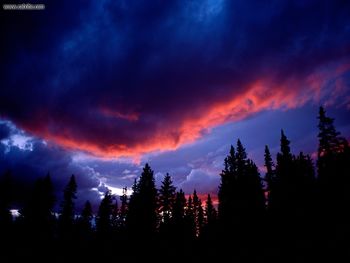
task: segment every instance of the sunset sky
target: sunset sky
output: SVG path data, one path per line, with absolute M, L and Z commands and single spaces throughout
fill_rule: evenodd
M 292 152 L 297 153 L 302 150 L 312 155 L 317 151 L 317 115 L 319 106 L 324 105 L 328 114 L 336 119 L 335 124 L 344 137 L 350 138 L 350 1 L 268 1 L 226 1 L 222 0 L 190 1 L 105 1 L 48 1 L 42 11 L 1 11 L 0 92 L 0 173 L 10 169 L 20 186 L 18 192 L 23 194 L 35 179 L 50 173 L 55 184 L 58 198 L 71 173 L 75 173 L 78 183 L 78 202 L 99 200 L 99 196 L 109 187 L 117 195 L 123 186 L 129 186 L 140 174 L 144 164 L 148 161 L 153 169 L 158 185 L 166 172 L 170 173 L 177 187 L 189 194 L 195 187 L 199 193 L 217 193 L 224 156 L 239 137 L 247 149 L 249 157 L 256 161 L 263 176 L 263 150 L 266 143 L 274 156 L 278 150 L 280 130 L 284 130 L 291 142 Z

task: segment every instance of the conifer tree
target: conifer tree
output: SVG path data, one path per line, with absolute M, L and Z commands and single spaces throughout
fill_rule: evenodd
M 287 138 L 283 130 L 281 130 L 280 151 L 277 155 L 277 163 L 275 173 L 274 188 L 270 190 L 269 203 L 269 208 L 279 213 L 287 213 L 294 206 L 292 193 L 294 192 L 294 182 L 295 167 L 293 161 L 293 157 L 290 150 L 290 142 Z
M 187 201 L 187 205 L 185 211 L 185 216 L 186 230 L 187 238 L 191 239 L 195 237 L 196 233 L 196 232 L 195 213 L 194 208 L 193 200 L 191 195 L 190 194 Z
M 96 226 L 97 232 L 100 238 L 104 239 L 109 237 L 112 229 L 112 223 L 113 203 L 113 195 L 112 195 L 110 190 L 108 190 L 105 194 L 105 195 L 100 204 L 97 217 Z
M 186 200 L 184 192 L 183 192 L 181 188 L 180 191 L 176 193 L 176 197 L 175 199 L 173 211 L 172 222 L 174 226 L 175 230 L 175 233 L 180 233 L 182 228 L 183 230 L 185 214 Z
M 80 238 L 80 242 L 87 242 L 91 239 L 93 231 L 92 222 L 94 216 L 93 215 L 92 207 L 90 202 L 86 201 L 84 205 L 84 207 L 79 218 L 78 219 L 78 225 L 77 223 L 78 229 L 78 237 Z
M 199 199 L 197 194 L 196 190 L 194 190 L 193 195 L 193 213 L 195 229 L 195 235 L 198 237 L 200 234 L 202 230 L 204 222 L 204 216 L 201 199 Z
M 128 200 L 127 191 L 127 187 L 124 187 L 123 189 L 122 196 L 120 196 L 121 206 L 119 212 L 119 227 L 121 228 L 125 228 L 126 224 L 126 220 L 128 211 Z
M 45 178 L 39 178 L 35 183 L 33 191 L 28 201 L 24 207 L 20 212 L 21 216 L 25 223 L 28 234 L 33 236 L 35 238 L 43 241 L 51 239 L 53 236 L 53 230 L 55 219 L 53 212 L 53 209 L 55 201 L 55 197 L 53 191 L 53 187 L 49 173 Z
M 219 217 L 223 224 L 225 224 L 232 221 L 234 208 L 233 207 L 233 196 L 237 185 L 236 182 L 236 173 L 237 169 L 236 154 L 235 149 L 231 144 L 229 155 L 225 158 L 224 163 L 224 168 L 220 174 L 221 178 L 221 183 L 219 189 L 218 195 L 219 201 L 218 211 Z
M 160 195 L 159 196 L 160 208 L 159 210 L 162 216 L 162 222 L 165 224 L 169 224 L 170 220 L 172 216 L 174 203 L 175 201 L 175 193 L 176 187 L 174 187 L 171 178 L 169 174 L 167 173 L 163 179 L 161 187 L 159 191 Z
M 206 221 L 208 225 L 212 224 L 216 221 L 217 217 L 217 213 L 212 201 L 211 196 L 212 195 L 208 194 L 205 207 L 205 215 Z
M 157 209 L 158 197 L 157 190 L 155 186 L 155 181 L 153 171 L 147 163 L 146 164 L 140 178 L 138 182 L 133 184 L 133 194 L 131 195 L 129 207 L 128 220 L 128 225 L 130 230 L 134 232 L 134 234 L 140 235 L 144 237 L 148 237 L 153 236 L 156 230 L 157 226 Z
M 117 198 L 114 197 L 114 204 L 112 206 L 112 214 L 111 218 L 112 228 L 115 232 L 119 230 L 120 220 L 119 221 L 119 216 L 120 212 L 119 211 L 119 207 Z
M 73 227 L 75 216 L 74 201 L 76 198 L 77 186 L 74 175 L 72 175 L 67 185 L 64 190 L 63 199 L 63 200 L 61 204 L 61 214 L 59 218 L 60 231 L 63 238 L 65 238 L 72 235 Z
M 82 225 L 83 231 L 86 232 L 91 232 L 92 228 L 92 224 L 93 214 L 91 203 L 88 201 L 86 201 L 83 209 L 81 214 L 80 221 Z
M 329 217 L 335 218 L 337 214 L 338 217 L 345 221 L 350 219 L 350 212 L 348 208 L 350 201 L 350 195 L 349 191 L 350 185 L 349 167 L 350 157 L 350 148 L 348 142 L 345 138 L 340 136 L 333 123 L 334 119 L 327 116 L 323 107 L 320 107 L 318 119 L 320 120 L 318 125 L 319 131 L 318 137 L 319 141 L 317 166 L 318 176 L 318 183 L 320 206 L 320 211 L 327 212 Z
M 275 178 L 274 164 L 271 156 L 270 151 L 267 145 L 265 145 L 264 161 L 264 165 L 266 168 L 265 180 L 267 184 L 267 190 L 270 190 L 271 186 L 272 186 L 275 179 L 274 176 Z

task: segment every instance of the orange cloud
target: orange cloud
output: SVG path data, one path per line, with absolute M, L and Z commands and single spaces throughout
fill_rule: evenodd
M 136 140 L 111 143 L 102 143 L 95 139 L 91 140 L 76 135 L 72 135 L 69 130 L 52 131 L 47 128 L 39 127 L 24 127 L 35 134 L 69 149 L 83 151 L 92 155 L 104 158 L 112 158 L 127 157 L 138 161 L 142 155 L 147 153 L 174 150 L 183 145 L 194 142 L 215 126 L 229 122 L 241 120 L 265 110 L 290 109 L 299 107 L 310 101 L 318 103 L 323 97 L 328 96 L 328 101 L 344 94 L 344 85 L 341 85 L 341 75 L 350 70 L 350 64 L 342 64 L 332 70 L 328 68 L 324 70 L 320 69 L 303 79 L 296 79 L 292 77 L 279 82 L 272 76 L 264 76 L 253 81 L 244 87 L 240 93 L 228 93 L 228 96 L 220 101 L 208 101 L 205 105 L 198 108 L 194 106 L 193 111 L 186 112 L 185 116 L 181 116 L 175 120 L 163 120 L 154 130 L 152 134 Z M 135 125 L 143 119 L 142 113 L 123 113 L 104 108 L 98 110 L 100 114 L 113 118 L 124 119 Z M 334 80 L 338 88 L 332 91 L 328 85 Z M 142 130 L 136 131 L 142 134 Z

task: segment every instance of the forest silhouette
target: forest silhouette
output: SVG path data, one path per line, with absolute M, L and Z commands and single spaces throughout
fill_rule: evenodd
M 160 188 L 156 189 L 154 173 L 149 164 L 145 164 L 141 176 L 135 180 L 132 189 L 132 194 L 128 196 L 128 189 L 124 187 L 122 196 L 118 197 L 107 191 L 102 199 L 97 211 L 93 211 L 91 204 L 87 200 L 81 214 L 76 213 L 75 202 L 78 187 L 73 174 L 64 190 L 59 212 L 54 210 L 56 199 L 49 174 L 37 181 L 17 217 L 12 217 L 10 210 L 13 202 L 12 189 L 16 187 L 10 170 L 4 173 L 0 180 L 0 262 L 94 262 L 98 261 L 113 262 L 139 261 L 150 262 L 194 261 L 205 260 L 219 262 L 309 262 L 350 262 L 350 148 L 348 142 L 334 127 L 334 119 L 327 116 L 325 111 L 321 106 L 318 117 L 318 144 L 317 161 L 302 152 L 293 155 L 290 149 L 290 142 L 282 129 L 280 140 L 280 149 L 275 160 L 271 155 L 269 148 L 265 146 L 265 171 L 260 173 L 254 161 L 248 158 L 245 149 L 239 138 L 235 146 L 231 146 L 220 174 L 221 182 L 218 188 L 218 206 L 213 204 L 212 196 L 208 194 L 206 200 L 201 200 L 195 189 L 190 193 L 185 193 L 180 189 L 176 189 L 169 174 L 165 174 Z

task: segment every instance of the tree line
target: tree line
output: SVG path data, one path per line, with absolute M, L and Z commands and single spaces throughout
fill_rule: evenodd
M 196 191 L 186 196 L 181 189 L 177 190 L 169 173 L 164 176 L 160 189 L 156 189 L 154 173 L 149 164 L 145 164 L 141 176 L 133 183 L 131 195 L 125 187 L 120 197 L 114 196 L 109 190 L 105 193 L 97 211 L 93 212 L 91 204 L 88 200 L 79 216 L 75 209 L 75 201 L 77 193 L 77 184 L 73 174 L 64 190 L 59 212 L 54 212 L 55 198 L 50 175 L 38 180 L 35 184 L 32 192 L 16 218 L 11 216 L 11 172 L 5 173 L 0 182 L 0 237 L 3 251 L 0 251 L 0 257 L 22 260 L 30 258 L 47 262 L 64 260 L 91 261 L 97 258 L 113 261 L 127 258 L 160 261 L 200 259 L 226 259 L 236 262 L 252 261 L 257 262 L 300 262 L 349 258 L 350 244 L 350 148 L 348 142 L 334 127 L 334 119 L 327 116 L 325 110 L 321 107 L 318 114 L 319 143 L 316 164 L 309 155 L 302 152 L 295 155 L 291 152 L 290 142 L 282 129 L 280 140 L 280 150 L 274 160 L 267 145 L 264 154 L 266 172 L 262 175 L 254 161 L 248 158 L 242 142 L 238 139 L 235 146 L 231 146 L 228 154 L 224 161 L 224 168 L 220 174 L 221 180 L 218 190 L 218 206 L 214 205 L 210 193 L 205 200 L 201 200 Z

